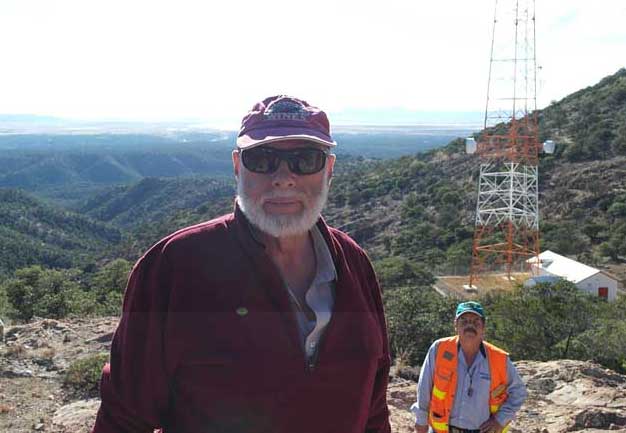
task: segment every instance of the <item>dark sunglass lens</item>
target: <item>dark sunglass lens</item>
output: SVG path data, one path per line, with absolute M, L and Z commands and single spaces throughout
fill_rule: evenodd
M 294 160 L 295 164 L 295 171 L 300 174 L 311 174 L 319 172 L 324 167 L 325 163 L 326 154 L 322 151 L 311 149 L 298 151 L 295 156 Z
M 244 165 L 250 171 L 258 173 L 269 173 L 275 170 L 277 163 L 275 155 L 265 149 L 259 148 L 244 151 L 242 156 Z
M 288 162 L 289 168 L 294 174 L 301 175 L 313 174 L 319 172 L 325 165 L 326 153 L 318 149 L 305 149 L 282 151 L 284 150 L 270 149 L 261 147 L 243 151 L 242 156 L 243 165 L 249 170 L 256 173 L 267 174 L 273 173 L 277 170 L 281 160 Z

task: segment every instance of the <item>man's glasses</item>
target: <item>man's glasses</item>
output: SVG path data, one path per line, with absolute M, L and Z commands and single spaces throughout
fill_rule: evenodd
M 478 327 L 483 324 L 482 323 L 482 319 L 479 317 L 471 318 L 460 317 L 458 320 L 458 324 L 463 327 L 464 327 L 471 324 L 472 325 L 476 327 Z
M 324 168 L 327 156 L 327 153 L 319 149 L 313 148 L 303 148 L 288 150 L 284 150 L 262 147 L 257 147 L 248 150 L 244 150 L 241 155 L 243 164 L 249 171 L 262 174 L 271 174 L 278 170 L 281 161 L 287 162 L 289 168 L 292 173 L 299 175 L 309 175 L 314 174 L 320 171 Z

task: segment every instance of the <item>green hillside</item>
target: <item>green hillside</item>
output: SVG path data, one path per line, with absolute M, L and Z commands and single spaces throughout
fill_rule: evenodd
M 130 185 L 106 189 L 80 206 L 84 217 L 47 205 L 21 192 L 0 189 L 0 261 L 0 316 L 19 321 L 41 316 L 119 314 L 125 282 L 132 263 L 152 244 L 170 232 L 231 211 L 234 192 L 231 173 L 222 178 L 183 177 L 171 178 L 144 178 Z M 479 158 L 465 154 L 463 139 L 454 140 L 441 149 L 385 161 L 339 155 L 325 217 L 329 223 L 351 234 L 370 254 L 383 288 L 391 350 L 399 365 L 420 363 L 433 340 L 449 334 L 455 299 L 437 296 L 432 288 L 434 275 L 467 272 L 471 249 Z M 626 283 L 626 157 L 623 146 L 626 105 L 624 69 L 596 85 L 579 91 L 539 112 L 541 139 L 555 139 L 558 151 L 553 155 L 540 157 L 540 200 L 542 248 L 578 258 L 586 263 L 609 269 Z M 626 337 L 625 296 L 610 304 L 580 291 L 570 282 L 485 295 L 480 298 L 489 313 L 489 339 L 501 345 L 517 359 L 577 359 L 592 360 L 619 371 L 626 371 Z M 391 137 L 377 145 L 384 149 Z M 49 174 L 59 166 L 48 164 Z M 58 270 L 49 267 L 71 268 Z
M 542 249 L 555 249 L 563 254 L 576 256 L 589 264 L 623 263 L 626 259 L 626 149 L 623 145 L 626 138 L 626 69 L 622 69 L 615 74 L 552 105 L 539 113 L 541 137 L 555 139 L 558 150 L 555 155 L 543 156 L 540 162 L 540 202 Z M 454 140 L 445 148 L 420 155 L 366 165 L 336 178 L 328 215 L 331 220 L 348 231 L 366 246 L 375 257 L 402 256 L 435 266 L 443 273 L 469 265 L 479 159 L 465 154 L 463 140 Z M 586 149 L 583 158 L 578 149 Z M 586 117 L 580 110 L 593 114 Z
M 233 138 L 230 134 L 214 133 L 194 134 L 189 133 L 172 136 L 129 134 L 22 135 L 0 135 L 0 187 L 25 189 L 39 196 L 49 198 L 64 206 L 74 206 L 111 185 L 123 185 L 136 182 L 146 177 L 170 177 L 204 175 L 224 175 L 229 173 L 232 165 L 230 159 Z
M 91 133 L 87 132 L 48 134 L 16 133 L 0 134 L 0 187 L 19 188 L 53 201 L 65 207 L 76 208 L 83 202 L 115 185 L 128 185 L 149 177 L 171 178 L 189 176 L 231 176 L 232 169 L 231 154 L 235 140 L 235 133 L 222 131 L 192 132 L 178 130 L 173 132 L 131 133 Z M 343 127 L 334 135 L 343 144 L 339 154 L 381 158 L 390 158 L 443 146 L 455 137 L 469 134 L 469 127 L 431 127 L 417 126 L 377 127 Z M 381 149 L 380 142 L 390 143 L 385 149 Z
M 449 273 L 462 272 L 469 265 L 479 162 L 478 157 L 465 154 L 463 140 L 453 141 L 445 148 L 392 160 L 378 161 L 349 160 L 346 164 L 339 158 L 327 209 L 325 214 L 330 223 L 348 232 L 378 260 L 395 258 L 428 265 L 433 272 Z M 553 138 L 557 143 L 557 154 L 542 157 L 540 164 L 540 201 L 542 248 L 573 256 L 593 265 L 621 265 L 626 259 L 626 156 L 621 154 L 619 145 L 624 129 L 626 70 L 621 70 L 597 84 L 569 96 L 538 113 L 542 138 Z M 230 209 L 232 202 L 228 194 L 221 200 L 199 208 L 176 211 L 133 232 L 137 247 L 145 247 L 170 231 L 198 222 Z M 589 144 L 599 134 L 608 138 L 601 143 L 600 152 L 582 160 L 571 160 L 572 149 Z M 596 125 L 579 126 L 581 106 L 596 113 Z M 562 107 L 559 124 L 555 123 L 555 107 Z
M 16 269 L 33 264 L 38 264 L 50 267 L 68 268 L 74 266 L 82 266 L 86 261 L 102 253 L 104 249 L 119 242 L 122 238 L 119 230 L 108 225 L 45 203 L 23 192 L 16 190 L 0 188 L 0 275 L 9 273 Z
M 473 218 L 479 160 L 464 153 L 463 141 L 458 139 L 439 149 L 391 160 L 365 160 L 361 158 L 339 158 L 328 207 L 325 214 L 330 223 L 348 232 L 378 260 L 395 258 L 428 265 L 435 272 L 461 272 L 468 265 L 473 229 Z M 543 157 L 540 164 L 540 184 L 542 248 L 554 249 L 563 254 L 576 256 L 590 264 L 621 264 L 626 255 L 626 157 L 621 153 L 626 109 L 626 70 L 622 69 L 599 83 L 570 95 L 538 113 L 542 138 L 553 138 L 557 143 L 557 154 Z M 216 216 L 231 209 L 234 187 L 230 174 L 222 179 L 196 177 L 146 178 L 128 186 L 110 188 L 83 204 L 79 210 L 89 217 L 113 224 L 126 232 L 124 241 L 108 253 L 133 260 L 144 249 L 164 235 L 179 228 Z M 587 149 L 598 135 L 606 138 L 596 145 L 598 151 L 581 158 L 577 148 Z M 581 115 L 581 109 L 593 114 L 589 117 Z M 87 239 L 93 235 L 76 233 Z
M 184 177 L 180 178 L 146 178 L 128 186 L 119 186 L 97 195 L 78 209 L 82 213 L 98 220 L 108 222 L 125 229 L 134 228 L 146 223 L 152 223 L 173 214 L 182 209 L 192 209 L 225 197 L 232 198 L 234 194 L 234 181 L 229 178 Z
M 542 138 L 551 138 L 559 143 L 556 154 L 557 158 L 571 162 L 608 159 L 617 156 L 626 156 L 626 68 L 622 68 L 616 73 L 605 78 L 595 85 L 580 90 L 559 101 L 555 101 L 548 107 L 540 113 L 539 119 L 542 132 Z

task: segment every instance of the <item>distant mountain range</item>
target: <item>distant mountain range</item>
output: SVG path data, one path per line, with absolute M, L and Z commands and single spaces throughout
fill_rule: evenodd
M 111 120 L 103 121 L 72 119 L 51 116 L 27 114 L 0 114 L 0 134 L 23 134 L 36 133 L 40 134 L 51 133 L 57 134 L 78 133 L 126 133 L 139 134 L 144 133 L 157 134 L 175 131 L 208 132 L 222 130 L 225 124 L 230 126 L 231 133 L 237 127 L 239 119 L 234 118 L 228 123 L 223 120 L 214 123 L 209 119 L 198 119 L 163 121 Z M 475 130 L 481 128 L 483 117 L 483 112 L 439 111 L 414 111 L 401 108 L 380 108 L 378 109 L 349 109 L 329 114 L 333 127 L 368 126 L 380 127 L 391 126 L 452 126 L 457 129 L 466 129 Z
M 33 264 L 39 264 L 51 267 L 65 268 L 82 265 L 84 261 L 103 254 L 106 249 L 118 244 L 121 239 L 121 233 L 119 229 L 101 222 L 96 221 L 85 216 L 70 212 L 53 205 L 47 204 L 21 191 L 0 188 L 0 275 L 15 269 Z
M 208 130 L 204 131 L 175 129 L 151 133 L 107 133 L 97 132 L 0 134 L 0 187 L 21 188 L 66 206 L 76 207 L 83 201 L 111 186 L 124 185 L 149 177 L 216 176 L 231 176 L 232 168 L 231 155 L 236 137 L 236 132 Z M 338 143 L 337 153 L 341 155 L 351 155 L 363 158 L 393 158 L 443 146 L 454 138 L 470 134 L 472 130 L 447 126 L 351 126 L 338 128 L 334 136 Z
M 55 233 L 54 222 L 45 230 L 35 230 L 39 213 L 62 215 L 77 223 L 62 223 L 59 219 L 61 238 L 65 238 L 63 227 L 76 227 L 78 237 L 83 239 L 87 256 L 94 257 L 93 249 L 107 250 L 110 257 L 122 256 L 131 259 L 160 237 L 183 226 L 211 218 L 232 208 L 233 185 L 229 158 L 233 136 L 187 135 L 187 141 L 165 137 L 153 142 L 143 134 L 135 136 L 135 153 L 111 137 L 100 137 L 101 145 L 80 145 L 80 137 L 62 153 L 45 149 L 0 152 L 0 182 L 21 180 L 32 191 L 61 203 L 71 201 L 82 216 L 39 201 L 22 193 L 10 192 L 2 227 L 6 234 L 0 241 L 0 248 L 17 256 L 19 243 L 33 247 L 27 262 L 59 266 L 71 263 L 48 258 L 46 251 L 64 251 L 65 247 L 53 250 L 54 242 L 37 240 Z M 325 215 L 330 222 L 349 233 L 365 246 L 374 259 L 400 258 L 442 269 L 466 266 L 471 248 L 476 191 L 476 179 L 479 163 L 476 157 L 465 154 L 463 140 L 451 137 L 447 145 L 393 159 L 376 160 L 355 156 L 339 155 L 336 174 Z M 541 139 L 551 138 L 557 142 L 557 153 L 542 157 L 540 164 L 541 226 L 543 246 L 598 266 L 617 266 L 614 270 L 619 276 L 626 258 L 626 68 L 592 86 L 575 93 L 538 112 Z M 392 156 L 395 145 L 413 143 L 414 149 L 424 144 L 419 129 L 388 127 L 370 131 L 337 131 L 345 148 L 378 150 Z M 222 179 L 197 175 L 192 169 L 180 174 L 166 167 L 203 167 L 211 158 L 222 161 Z M 32 216 L 29 225 L 18 224 L 20 211 Z M 116 229 L 124 233 L 124 245 L 116 247 Z M 213 154 L 207 151 L 205 139 L 214 138 Z M 158 173 L 174 177 L 152 179 Z M 16 238 L 8 250 L 4 243 Z M 111 179 L 117 179 L 120 185 L 112 186 Z
M 106 222 L 125 229 L 133 229 L 143 224 L 163 219 L 179 211 L 189 209 L 195 209 L 213 201 L 227 197 L 233 199 L 235 192 L 234 181 L 231 177 L 222 179 L 215 178 L 195 177 L 190 178 L 181 177 L 172 179 L 156 178 L 145 178 L 138 182 L 127 186 L 119 186 L 97 195 L 85 203 L 77 212 L 97 220 Z
M 334 125 L 377 125 L 382 126 L 405 125 L 451 125 L 458 128 L 461 127 L 472 129 L 481 129 L 484 117 L 484 112 L 460 111 L 417 111 L 400 108 L 373 108 L 369 109 L 349 109 L 339 112 L 328 114 Z
M 338 160 L 338 171 L 334 179 L 328 206 L 324 213 L 329 222 L 348 232 L 362 244 L 375 259 L 402 257 L 416 262 L 429 264 L 432 269 L 453 272 L 467 266 L 471 247 L 479 160 L 474 156 L 465 154 L 463 139 L 454 139 L 447 146 L 422 153 L 385 161 Z M 552 138 L 557 142 L 557 152 L 552 156 L 543 155 L 540 162 L 540 202 L 542 247 L 575 257 L 588 264 L 609 267 L 626 281 L 626 267 L 619 264 L 626 262 L 626 148 L 621 146 L 626 122 L 626 70 L 621 70 L 597 84 L 567 97 L 539 113 L 541 139 Z M 170 231 L 216 216 L 232 207 L 232 196 L 227 194 L 198 207 L 175 211 L 165 218 L 150 219 L 148 215 L 141 225 L 129 228 L 143 240 L 138 243 L 144 248 Z M 578 146 L 596 146 L 595 151 L 579 155 Z M 589 120 L 581 116 L 580 110 L 589 110 Z M 606 139 L 596 141 L 599 134 Z

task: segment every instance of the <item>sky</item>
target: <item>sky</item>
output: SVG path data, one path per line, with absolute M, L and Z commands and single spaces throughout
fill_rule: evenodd
M 449 112 L 483 111 L 485 106 L 495 0 L 249 0 L 210 1 L 174 0 L 0 0 L 0 113 L 25 113 L 81 119 L 150 120 L 201 119 L 213 124 L 237 126 L 240 119 L 255 102 L 273 94 L 292 94 L 335 114 L 355 110 L 382 112 L 381 124 L 392 120 L 394 110 Z M 537 101 L 540 108 L 581 88 L 592 85 L 626 65 L 626 0 L 536 0 L 536 53 L 538 69 Z M 502 9 L 510 0 L 499 0 Z

